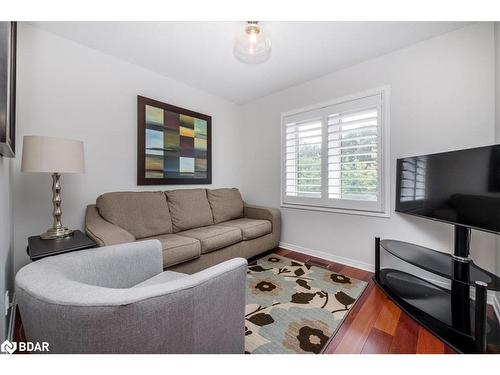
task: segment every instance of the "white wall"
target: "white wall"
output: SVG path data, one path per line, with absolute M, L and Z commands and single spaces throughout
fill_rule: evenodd
M 12 205 L 11 201 L 12 197 L 11 174 L 12 170 L 12 159 L 4 158 L 0 156 L 0 314 L 1 318 L 0 329 L 0 343 L 6 338 L 7 333 L 8 317 L 4 316 L 5 307 L 4 300 L 5 291 L 9 289 L 11 298 L 13 294 L 13 252 L 12 219 Z
M 86 164 L 86 173 L 81 175 L 63 175 L 63 223 L 70 228 L 83 228 L 85 205 L 94 202 L 98 195 L 108 191 L 138 190 L 142 189 L 165 190 L 165 186 L 140 187 L 136 186 L 136 136 L 137 130 L 136 95 L 142 95 L 211 115 L 213 134 L 213 186 L 238 186 L 241 155 L 239 143 L 241 111 L 240 107 L 221 99 L 162 76 L 21 22 L 18 31 L 18 139 L 17 148 L 21 152 L 23 135 L 34 134 L 67 137 L 84 141 Z M 44 232 L 51 224 L 51 180 L 47 174 L 21 174 L 19 157 L 14 166 L 14 191 L 15 264 L 17 269 L 28 261 L 26 254 L 26 237 Z
M 394 205 L 395 159 L 401 157 L 490 144 L 494 142 L 495 125 L 494 88 L 494 31 L 492 22 L 470 26 L 426 41 L 251 102 L 243 107 L 245 125 L 243 131 L 244 145 L 243 149 L 245 177 L 243 184 L 243 194 L 249 201 L 274 206 L 280 205 L 280 113 L 384 85 L 391 86 L 391 136 L 390 140 L 391 180 L 391 204 Z M 283 220 L 282 242 L 293 245 L 351 259 L 368 264 L 374 264 L 373 246 L 374 236 L 406 240 L 443 251 L 451 251 L 453 243 L 453 227 L 447 224 L 396 214 L 392 209 L 391 219 L 383 218 L 282 208 Z M 472 242 L 472 256 L 485 268 L 495 270 L 495 236 L 474 231 Z

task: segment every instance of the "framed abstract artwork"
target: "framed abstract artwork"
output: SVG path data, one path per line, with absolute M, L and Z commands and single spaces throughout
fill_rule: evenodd
M 199 113 L 138 95 L 138 124 L 137 185 L 197 184 L 211 184 L 211 116 Z
M 7 157 L 15 157 L 15 123 L 16 101 L 16 34 L 17 26 L 16 22 L 0 22 L 0 155 Z

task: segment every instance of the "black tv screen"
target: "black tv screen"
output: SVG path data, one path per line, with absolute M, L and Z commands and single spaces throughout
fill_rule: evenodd
M 402 158 L 397 160 L 397 174 L 396 211 L 490 232 L 500 234 L 500 145 L 488 146 L 433 154 Z

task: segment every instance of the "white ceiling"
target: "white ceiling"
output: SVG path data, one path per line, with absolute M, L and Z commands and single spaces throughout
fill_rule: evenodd
M 241 104 L 354 64 L 465 26 L 465 22 L 261 22 L 262 27 L 270 34 L 273 49 L 271 59 L 262 65 L 245 65 L 236 60 L 232 54 L 235 35 L 244 26 L 244 22 L 35 22 L 36 26 L 93 48 L 232 101 Z

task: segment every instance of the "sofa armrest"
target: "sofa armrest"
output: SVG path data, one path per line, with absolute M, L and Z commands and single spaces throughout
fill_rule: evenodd
M 281 234 L 281 213 L 279 209 L 275 208 L 253 205 L 245 203 L 244 206 L 244 217 L 254 219 L 267 220 L 271 222 L 272 226 L 272 234 L 274 246 L 278 246 L 280 240 Z
M 106 246 L 130 242 L 134 242 L 136 240 L 133 235 L 122 228 L 111 223 L 102 218 L 95 205 L 88 205 L 87 207 L 85 219 L 85 230 L 88 236 L 94 240 L 100 246 Z

